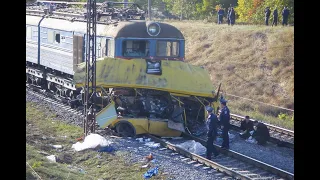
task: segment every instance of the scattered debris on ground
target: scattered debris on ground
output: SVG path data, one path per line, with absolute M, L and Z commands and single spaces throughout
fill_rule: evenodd
M 83 139 L 76 139 L 82 136 L 82 128 L 74 125 L 70 125 L 61 121 L 51 119 L 56 116 L 49 113 L 45 113 L 33 104 L 27 103 L 26 120 L 26 158 L 27 162 L 26 173 L 26 179 L 30 180 L 43 179 L 75 179 L 79 180 L 84 179 L 111 179 L 116 177 L 119 179 L 142 179 L 145 172 L 145 168 L 140 168 L 146 163 L 132 163 L 128 164 L 126 157 L 122 156 L 125 151 L 112 147 L 113 139 L 122 139 L 118 138 L 105 136 L 105 137 L 98 134 L 92 134 Z M 166 179 L 159 170 L 158 175 L 153 174 L 153 179 Z M 154 166 L 150 160 L 148 167 Z

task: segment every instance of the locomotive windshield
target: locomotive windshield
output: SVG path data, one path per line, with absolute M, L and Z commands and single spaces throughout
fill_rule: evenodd
M 147 57 L 151 56 L 160 57 L 166 58 L 164 57 L 179 57 L 179 45 L 180 47 L 179 41 L 159 40 L 150 40 L 156 42 L 151 44 L 149 40 L 124 40 L 122 45 L 122 56 L 127 57 Z M 150 54 L 150 49 L 153 49 L 151 53 Z M 150 45 L 156 47 L 150 47 Z
M 156 56 L 163 57 L 175 57 L 179 56 L 179 42 L 175 41 L 166 41 L 160 40 L 162 41 L 157 41 L 157 47 Z
M 126 57 L 144 57 L 149 56 L 149 41 L 143 40 L 127 40 L 123 41 L 123 56 Z

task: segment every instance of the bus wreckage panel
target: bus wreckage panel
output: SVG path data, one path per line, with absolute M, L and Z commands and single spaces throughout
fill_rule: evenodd
M 109 127 L 121 131 L 119 126 L 123 126 L 122 129 L 133 129 L 130 135 L 134 135 L 148 133 L 160 136 L 167 137 L 179 136 L 186 130 L 192 132 L 198 124 L 204 124 L 205 114 L 205 107 L 209 105 L 216 108 L 217 103 L 212 101 L 216 99 L 213 91 L 213 87 L 208 74 L 204 69 L 178 61 L 162 61 L 160 71 L 156 69 L 150 72 L 157 72 L 153 74 L 148 74 L 147 61 L 143 59 L 125 60 L 108 58 L 97 62 L 97 91 L 100 92 L 96 102 L 100 107 L 99 112 L 96 117 L 97 122 L 101 128 Z M 80 66 L 74 77 L 78 87 L 83 86 L 85 69 Z

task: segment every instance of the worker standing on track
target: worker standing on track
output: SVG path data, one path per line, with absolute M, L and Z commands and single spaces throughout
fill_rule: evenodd
M 254 130 L 253 127 L 253 122 L 251 121 L 249 116 L 245 116 L 245 118 L 241 123 L 240 129 L 243 131 L 240 133 L 240 137 L 246 139 L 250 137 L 251 136 L 250 132 Z
M 230 126 L 230 112 L 226 104 L 227 101 L 221 97 L 220 101 L 221 107 L 221 112 L 219 117 L 220 121 L 220 123 L 222 131 L 222 138 L 223 140 L 221 148 L 225 149 L 229 149 L 229 137 L 228 133 Z
M 218 152 L 214 146 L 213 143 L 214 139 L 215 140 L 217 136 L 218 117 L 213 113 L 213 108 L 208 106 L 209 107 L 206 107 L 207 112 L 208 116 L 206 123 L 208 131 L 207 132 L 207 148 L 206 155 L 207 159 L 211 160 L 212 152 L 214 155 L 214 157 L 218 156 L 219 153 Z

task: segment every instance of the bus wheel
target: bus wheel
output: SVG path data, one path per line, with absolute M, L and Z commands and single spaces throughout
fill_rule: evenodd
M 120 121 L 120 123 L 116 125 L 116 130 L 118 134 L 122 137 L 134 137 L 135 135 L 135 130 L 133 126 L 131 124 L 122 122 L 122 124 Z

